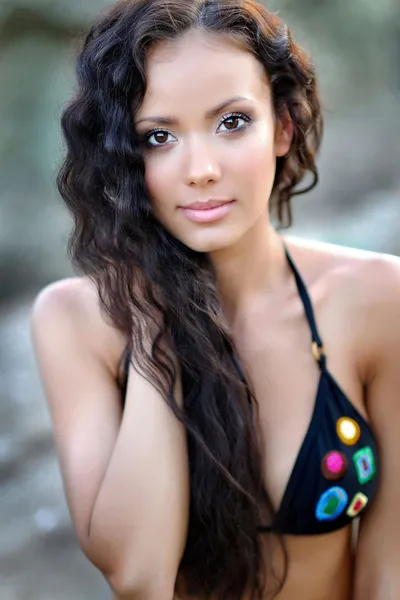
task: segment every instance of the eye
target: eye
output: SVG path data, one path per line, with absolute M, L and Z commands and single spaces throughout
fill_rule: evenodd
M 219 127 L 223 125 L 225 128 L 224 132 L 234 132 L 245 128 L 251 123 L 251 119 L 248 115 L 241 113 L 231 113 L 231 114 L 222 118 L 219 123 Z
M 171 133 L 165 130 L 159 129 L 158 130 L 154 130 L 145 135 L 144 138 L 145 145 L 148 147 L 157 147 L 164 146 L 169 144 L 171 140 L 167 140 L 170 135 L 172 138 L 176 139 Z

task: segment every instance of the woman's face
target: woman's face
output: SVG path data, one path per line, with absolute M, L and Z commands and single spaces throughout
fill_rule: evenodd
M 142 104 L 135 117 L 135 128 L 143 143 L 145 162 L 145 178 L 155 216 L 171 234 L 193 250 L 207 252 L 223 249 L 234 244 L 262 218 L 268 218 L 267 206 L 275 175 L 276 158 L 289 152 L 292 134 L 292 124 L 288 118 L 285 125 L 275 120 L 269 84 L 262 67 L 252 55 L 224 37 L 213 36 L 197 31 L 191 31 L 173 42 L 164 42 L 155 47 L 149 55 L 147 65 L 148 87 Z M 189 204 L 199 203 L 201 209 L 208 200 L 223 206 L 209 210 L 188 210 Z

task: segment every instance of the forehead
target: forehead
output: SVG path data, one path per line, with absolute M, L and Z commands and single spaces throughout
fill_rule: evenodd
M 221 35 L 214 35 L 194 30 L 186 33 L 176 40 L 160 43 L 149 53 L 146 63 L 147 88 L 143 103 L 138 112 L 137 117 L 160 112 L 183 110 L 204 106 L 204 110 L 229 98 L 238 95 L 247 96 L 257 101 L 268 100 L 269 85 L 267 76 L 262 66 L 250 52 L 237 42 Z

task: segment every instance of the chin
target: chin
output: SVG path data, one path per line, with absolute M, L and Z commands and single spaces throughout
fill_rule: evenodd
M 187 235 L 183 237 L 179 238 L 181 242 L 196 252 L 205 253 L 209 253 L 224 250 L 234 245 L 238 240 L 238 236 L 233 236 L 232 233 L 224 232 L 210 231 L 198 232 L 198 235 L 194 235 L 189 239 Z
M 237 224 L 223 224 L 221 223 L 212 225 L 191 226 L 191 224 L 183 228 L 180 224 L 171 224 L 159 218 L 158 220 L 162 225 L 171 235 L 193 251 L 201 253 L 209 253 L 223 250 L 235 245 L 243 236 L 246 232 L 246 228 Z

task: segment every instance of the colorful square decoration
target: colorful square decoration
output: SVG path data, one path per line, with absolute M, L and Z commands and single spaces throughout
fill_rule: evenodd
M 354 497 L 346 513 L 349 517 L 354 517 L 358 515 L 364 508 L 368 502 L 368 498 L 363 494 L 361 493 L 357 493 Z
M 358 480 L 360 484 L 365 484 L 371 480 L 376 474 L 376 469 L 374 456 L 371 448 L 369 446 L 359 449 L 353 456 L 353 461 L 356 469 Z

